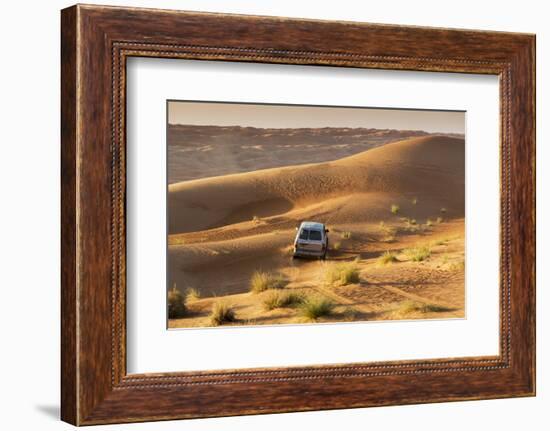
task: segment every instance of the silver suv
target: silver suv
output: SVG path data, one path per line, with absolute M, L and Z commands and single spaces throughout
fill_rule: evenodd
M 297 229 L 297 233 L 294 242 L 294 246 L 293 257 L 297 257 L 301 256 L 308 257 L 316 257 L 325 260 L 328 248 L 328 230 L 323 223 L 303 221 Z

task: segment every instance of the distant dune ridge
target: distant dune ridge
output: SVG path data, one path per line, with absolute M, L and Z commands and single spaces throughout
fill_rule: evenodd
M 431 216 L 442 207 L 448 208 L 451 216 L 464 216 L 464 138 L 430 135 L 394 142 L 334 161 L 260 170 L 251 172 L 182 182 L 169 185 L 169 234 L 175 234 L 206 230 L 249 220 L 255 217 L 283 216 L 297 220 L 308 218 L 335 223 L 347 223 L 383 220 L 391 216 L 388 209 L 392 203 L 415 196 L 422 203 L 419 216 Z
M 301 128 L 277 129 L 231 126 L 225 127 L 215 126 L 176 125 L 168 124 L 168 184 L 189 180 L 283 166 L 334 160 L 364 151 L 391 142 L 411 137 L 426 136 L 428 132 L 416 131 L 383 129 L 330 127 L 322 128 Z

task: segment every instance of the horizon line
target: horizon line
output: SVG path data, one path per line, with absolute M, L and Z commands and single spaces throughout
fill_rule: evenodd
M 277 130 L 288 130 L 315 129 L 313 130 L 322 129 L 339 129 L 362 130 L 377 130 L 381 131 L 385 130 L 403 132 L 422 132 L 428 134 L 446 134 L 465 135 L 465 132 L 453 132 L 449 131 L 445 132 L 429 132 L 423 129 L 402 129 L 388 128 L 366 127 L 334 126 L 312 127 L 268 127 L 248 126 L 235 124 L 229 125 L 201 124 L 175 123 L 167 122 L 168 126 L 204 127 L 233 128 L 243 128 L 264 130 L 268 129 Z

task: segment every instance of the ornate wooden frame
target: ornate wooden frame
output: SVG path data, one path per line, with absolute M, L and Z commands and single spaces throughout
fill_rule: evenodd
M 62 49 L 62 221 L 62 378 L 61 415 L 63 420 L 77 425 L 358 407 L 535 395 L 535 35 L 230 15 L 78 5 L 62 11 L 61 45 Z M 136 56 L 213 60 L 492 74 L 500 76 L 501 136 L 501 348 L 498 356 L 302 367 L 127 375 L 125 364 L 125 96 L 126 58 Z

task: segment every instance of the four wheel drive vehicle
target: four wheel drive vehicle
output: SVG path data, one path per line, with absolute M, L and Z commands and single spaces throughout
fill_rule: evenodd
M 293 257 L 297 257 L 301 256 L 306 257 L 316 257 L 325 260 L 328 248 L 328 230 L 323 223 L 304 221 L 297 229 L 297 233 L 294 242 L 294 248 Z

